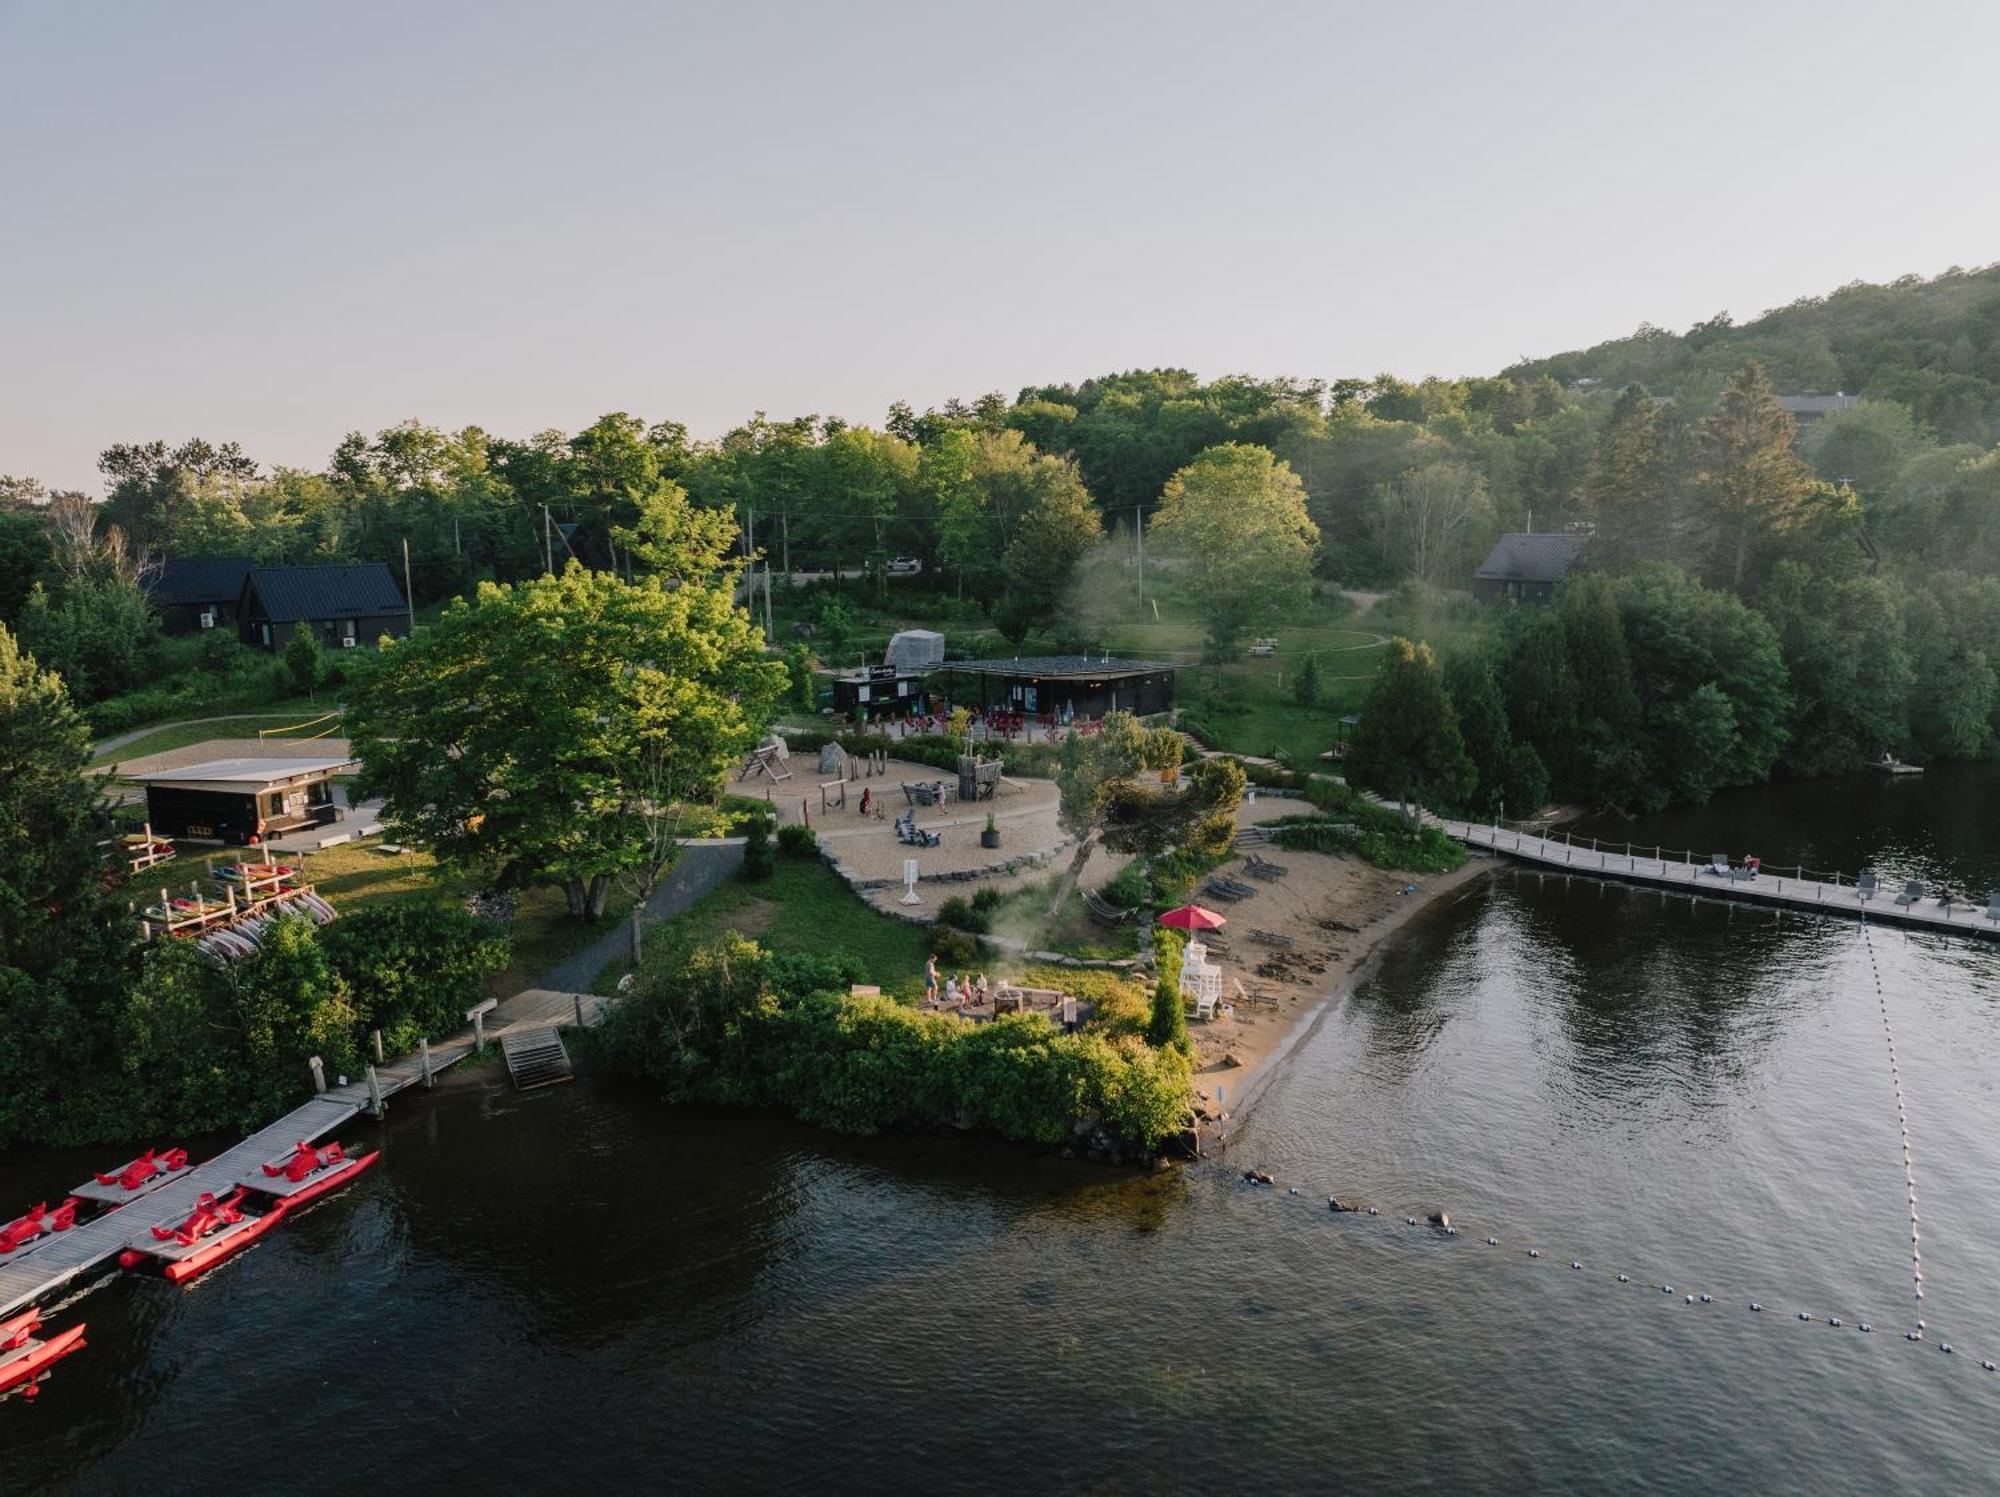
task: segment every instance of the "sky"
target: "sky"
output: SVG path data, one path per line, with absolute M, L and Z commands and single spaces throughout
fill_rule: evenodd
M 1332 3 L 642 3 L 638 0 L 327 0 L 0 0 L 0 471 L 100 492 L 96 453 L 114 441 L 235 439 L 263 463 L 320 466 L 343 434 L 409 419 L 520 436 L 622 410 L 714 437 L 758 410 L 878 423 L 893 399 L 923 406 L 1142 366 L 1305 377 L 1494 373 L 1514 360 L 1730 311 L 1739 318 L 1844 284 L 2000 261 L 1998 7 L 1987 3 Z

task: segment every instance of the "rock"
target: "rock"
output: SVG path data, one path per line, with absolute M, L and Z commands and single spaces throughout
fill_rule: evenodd
M 1429 1214 L 1428 1218 L 1429 1224 L 1449 1230 L 1452 1224 L 1448 1212 L 1441 1209 Z
M 1366 1209 L 1362 1203 L 1352 1202 L 1343 1202 L 1339 1198 L 1329 1196 L 1328 1201 L 1330 1211 L 1338 1213 L 1360 1213 Z
M 1219 1063 L 1224 1068 L 1239 1068 L 1245 1063 L 1233 1052 L 1226 1052 Z
M 820 748 L 818 763 L 819 772 L 824 775 L 835 776 L 844 774 L 849 757 L 847 753 L 837 741 L 830 741 Z

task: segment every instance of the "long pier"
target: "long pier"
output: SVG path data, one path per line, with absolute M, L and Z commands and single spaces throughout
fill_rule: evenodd
M 1766 868 L 1755 877 L 1726 876 L 1690 853 L 1625 844 L 1615 849 L 1593 839 L 1574 839 L 1565 834 L 1545 836 L 1503 827 L 1440 818 L 1438 826 L 1465 844 L 1536 868 L 1778 910 L 1852 918 L 1952 934 L 2000 939 L 2000 921 L 1989 904 L 1958 902 L 1943 906 L 1932 893 L 1913 899 L 1891 881 L 1870 889 L 1839 874 L 1810 878 L 1802 867 L 1788 872 Z
M 163 1176 L 163 1183 L 66 1232 L 50 1234 L 0 1260 L 0 1320 L 50 1296 L 113 1261 L 125 1248 L 146 1242 L 151 1226 L 187 1218 L 203 1191 L 223 1197 L 242 1179 L 257 1179 L 263 1164 L 289 1154 L 298 1141 L 314 1142 L 410 1086 L 422 1084 L 476 1052 L 481 1044 L 499 1041 L 515 1030 L 545 1030 L 582 1020 L 595 1023 L 606 1000 L 592 996 L 532 988 L 504 1001 L 478 1030 L 465 1030 L 443 1044 L 374 1068 L 373 1092 L 367 1079 L 327 1090 L 213 1158 Z M 92 1187 L 90 1195 L 101 1200 L 104 1194 Z

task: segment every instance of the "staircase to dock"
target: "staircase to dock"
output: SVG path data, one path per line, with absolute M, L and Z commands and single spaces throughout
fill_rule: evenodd
M 574 1075 L 572 1065 L 558 1029 L 552 1026 L 547 1028 L 509 1031 L 501 1037 L 502 1052 L 515 1090 L 526 1090 L 572 1080 Z

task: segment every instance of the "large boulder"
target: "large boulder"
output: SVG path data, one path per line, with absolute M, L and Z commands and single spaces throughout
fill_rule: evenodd
M 849 757 L 844 748 L 837 742 L 828 742 L 820 749 L 818 767 L 821 774 L 830 778 L 844 775 Z

